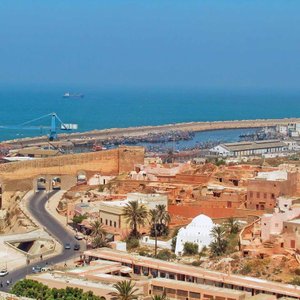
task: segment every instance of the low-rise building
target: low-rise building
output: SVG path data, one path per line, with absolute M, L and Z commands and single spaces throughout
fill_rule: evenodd
M 263 293 L 268 295 L 268 299 L 284 297 L 292 297 L 296 299 L 300 299 L 300 287 L 255 278 L 227 273 L 223 273 L 186 265 L 164 261 L 147 257 L 137 256 L 114 250 L 103 248 L 86 251 L 84 251 L 85 258 L 88 262 L 97 259 L 120 263 L 124 266 L 131 268 L 136 276 L 147 276 L 151 278 L 158 278 L 151 281 L 151 295 L 154 291 L 160 294 L 169 293 L 169 297 L 174 298 L 170 295 L 174 294 L 176 299 L 210 299 L 219 300 L 242 299 L 251 296 Z M 230 293 L 229 289 L 234 290 L 234 292 L 245 293 L 243 294 Z M 228 293 L 226 296 L 221 292 Z M 173 289 L 168 292 L 168 288 Z M 194 292 L 197 294 L 189 294 Z M 191 295 L 196 296 L 191 298 Z M 198 288 L 198 290 L 192 290 Z
M 295 219 L 287 221 L 283 223 L 283 230 L 282 237 L 284 242 L 284 246 L 285 248 L 289 248 L 295 250 L 300 250 L 300 219 L 298 218 L 299 219 Z
M 125 237 L 129 232 L 130 229 L 126 219 L 124 216 L 124 209 L 130 201 L 137 201 L 140 205 L 144 205 L 148 211 L 152 209 L 155 209 L 157 205 L 164 205 L 168 210 L 168 199 L 166 195 L 160 194 L 152 194 L 132 193 L 128 193 L 127 198 L 123 200 L 83 202 L 77 203 L 74 208 L 74 215 L 86 215 L 88 220 L 85 220 L 80 224 L 82 231 L 86 232 L 91 229 L 89 224 L 95 219 L 100 219 L 100 222 L 104 225 L 107 232 L 112 234 L 117 235 L 121 238 Z M 148 222 L 145 222 L 145 230 L 148 229 Z M 70 212 L 69 215 L 73 215 Z
M 231 143 L 221 144 L 210 149 L 210 152 L 219 156 L 227 157 L 230 156 L 237 157 L 241 156 L 260 155 L 268 153 L 274 153 L 283 152 L 288 150 L 288 146 L 283 142 L 279 140 L 265 140 L 263 141 L 243 142 Z
M 282 170 L 276 170 L 278 171 L 266 172 L 259 172 L 256 178 L 248 180 L 247 195 L 247 208 L 261 210 L 269 210 L 271 213 L 276 205 L 276 199 L 281 196 L 288 195 L 294 195 L 297 189 L 297 173 L 289 172 Z

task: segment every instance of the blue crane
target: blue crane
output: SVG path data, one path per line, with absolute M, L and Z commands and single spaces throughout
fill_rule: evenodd
M 44 115 L 35 119 L 22 123 L 18 125 L 6 126 L 0 126 L 0 128 L 4 129 L 23 130 L 36 130 L 49 129 L 49 133 L 48 135 L 49 141 L 57 140 L 58 137 L 57 132 L 59 130 L 74 130 L 78 129 L 78 125 L 76 124 L 66 124 L 62 122 L 62 121 L 55 112 L 52 112 L 52 113 Z M 51 121 L 50 126 L 37 126 L 31 125 L 30 127 L 30 124 L 34 123 L 42 119 L 49 118 L 47 117 L 51 117 Z

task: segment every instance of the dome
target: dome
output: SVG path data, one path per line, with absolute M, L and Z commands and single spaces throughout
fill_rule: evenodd
M 199 215 L 193 219 L 189 226 L 204 227 L 212 227 L 214 226 L 213 222 L 211 218 L 203 214 L 201 214 Z

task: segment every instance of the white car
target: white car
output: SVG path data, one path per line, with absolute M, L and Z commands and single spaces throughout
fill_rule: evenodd
M 6 270 L 1 270 L 0 273 L 0 277 L 3 277 L 9 274 L 10 273 Z
M 84 239 L 84 236 L 82 234 L 77 233 L 77 235 L 76 233 L 74 237 L 76 238 L 74 239 L 80 240 Z

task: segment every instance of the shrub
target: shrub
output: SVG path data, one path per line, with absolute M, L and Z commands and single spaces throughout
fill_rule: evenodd
M 173 258 L 176 258 L 176 255 L 171 252 L 171 251 L 167 249 L 165 249 L 161 250 L 157 255 L 156 258 L 159 259 L 163 260 L 168 261 Z
M 199 249 L 198 248 L 198 244 L 190 242 L 186 242 L 184 245 L 184 250 L 183 248 L 184 255 L 193 255 L 197 254 Z
M 192 265 L 195 266 L 200 266 L 202 262 L 200 260 L 196 260 L 192 262 Z
M 300 277 L 297 276 L 293 278 L 290 282 L 290 284 L 297 285 L 299 285 L 300 287 Z
M 294 269 L 296 270 L 294 271 L 296 275 L 300 276 L 300 268 L 296 268 L 298 269 Z
M 139 240 L 133 237 L 129 237 L 128 239 L 127 237 L 126 243 L 127 249 L 130 250 L 134 249 L 139 247 Z
M 252 268 L 250 264 L 248 263 L 246 264 L 241 268 L 240 273 L 244 275 L 246 275 L 252 272 Z

